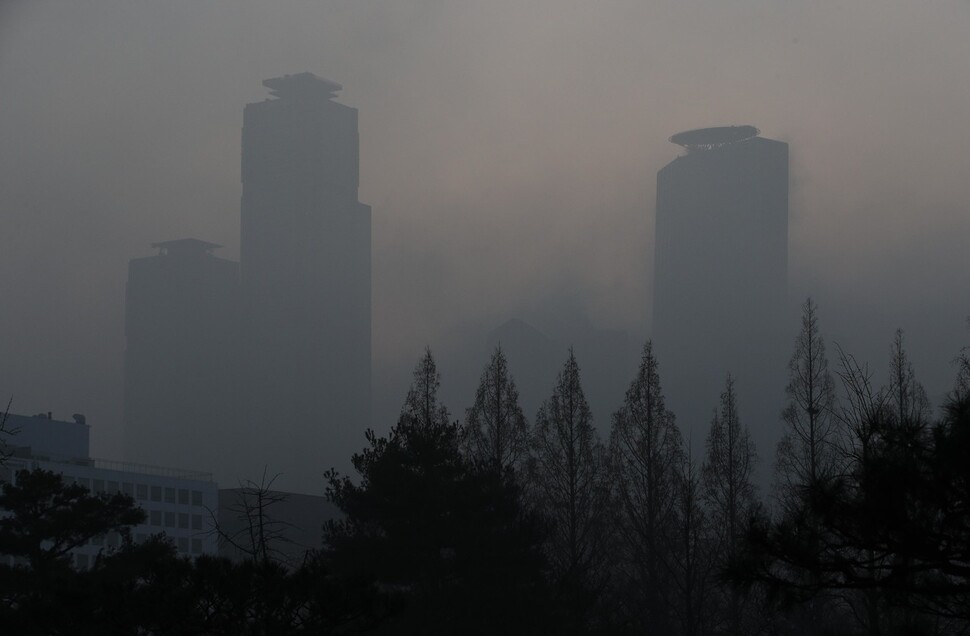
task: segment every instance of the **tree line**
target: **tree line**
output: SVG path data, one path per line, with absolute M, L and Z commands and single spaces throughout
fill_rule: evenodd
M 23 473 L 0 494 L 0 553 L 21 557 L 16 565 L 0 563 L 0 620 L 18 633 L 165 633 L 608 634 L 709 635 L 962 634 L 970 630 L 970 361 L 966 349 L 958 358 L 958 379 L 936 415 L 907 358 L 902 331 L 891 345 L 888 384 L 876 387 L 870 368 L 836 346 L 835 366 L 830 365 L 814 302 L 807 300 L 794 346 L 770 493 L 758 493 L 753 480 L 758 458 L 730 375 L 713 409 L 701 457 L 694 456 L 664 398 L 659 364 L 648 341 L 621 408 L 613 415 L 608 439 L 600 439 L 583 392 L 579 364 L 571 351 L 532 423 L 525 418 L 504 352 L 498 347 L 483 371 L 473 405 L 457 420 L 438 399 L 440 377 L 429 349 L 418 363 L 399 420 L 386 436 L 367 430 L 365 447 L 352 458 L 356 476 L 327 472 L 328 496 L 343 513 L 323 527 L 324 548 L 294 568 L 282 565 L 257 535 L 247 561 L 234 563 L 213 557 L 180 560 L 163 536 L 135 544 L 124 530 L 145 516 L 126 495 L 93 495 L 48 473 Z M 119 549 L 103 554 L 88 571 L 75 571 L 67 557 L 71 546 L 112 529 L 126 537 Z

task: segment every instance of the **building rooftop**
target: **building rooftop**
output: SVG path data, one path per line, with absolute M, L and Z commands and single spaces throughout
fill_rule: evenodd
M 215 249 L 222 247 L 221 245 L 192 238 L 181 239 L 152 243 L 151 247 L 159 249 L 159 253 L 165 255 L 171 254 L 184 255 L 208 253 Z
M 296 98 L 325 96 L 327 100 L 336 97 L 336 93 L 343 89 L 340 84 L 317 76 L 308 72 L 267 79 L 261 83 L 270 90 L 271 95 L 278 98 Z
M 756 127 L 748 125 L 713 127 L 690 130 L 678 133 L 670 137 L 669 141 L 684 147 L 689 151 L 710 149 L 729 144 L 740 142 L 757 136 L 760 132 Z

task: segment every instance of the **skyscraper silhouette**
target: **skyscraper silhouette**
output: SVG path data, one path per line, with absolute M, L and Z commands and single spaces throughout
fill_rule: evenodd
M 233 469 L 229 459 L 236 456 L 232 432 L 238 424 L 236 375 L 239 326 L 239 263 L 216 257 L 211 252 L 220 246 L 193 238 L 155 243 L 158 255 L 130 260 L 126 293 L 126 342 L 124 380 L 124 413 L 127 459 L 140 463 L 205 470 L 224 475 Z
M 270 472 L 283 472 L 288 486 L 320 490 L 323 470 L 345 464 L 352 451 L 363 446 L 363 431 L 369 426 L 371 369 L 371 209 L 358 201 L 359 148 L 357 110 L 333 101 L 340 85 L 305 72 L 263 81 L 273 98 L 245 106 L 242 136 L 241 269 L 244 317 L 245 383 L 245 418 Z
M 787 345 L 786 335 L 788 216 L 788 144 L 760 137 L 751 125 L 692 130 L 670 137 L 688 150 L 659 171 L 657 187 L 653 338 L 669 402 L 683 427 L 696 431 L 695 439 L 703 439 L 728 371 L 736 377 L 740 415 L 752 430 L 762 458 L 773 456 L 776 434 L 786 378 Z

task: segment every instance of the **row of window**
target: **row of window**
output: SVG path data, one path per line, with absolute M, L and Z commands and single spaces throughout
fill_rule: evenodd
M 151 510 L 149 513 L 149 525 L 158 527 L 175 528 L 181 529 L 202 530 L 202 515 L 197 514 L 177 513 L 170 511 Z
M 113 493 L 120 492 L 141 501 L 161 502 L 182 505 L 203 506 L 203 495 L 202 491 L 180 488 L 168 487 L 128 482 L 120 482 L 108 480 L 83 478 L 72 478 L 65 476 L 65 480 L 81 485 L 95 493 Z

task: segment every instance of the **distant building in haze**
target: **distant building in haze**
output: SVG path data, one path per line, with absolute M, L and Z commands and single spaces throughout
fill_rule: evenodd
M 756 136 L 759 130 L 747 125 L 687 131 L 670 139 L 688 150 L 658 172 L 656 216 L 653 321 L 653 339 L 669 407 L 674 410 L 684 431 L 693 430 L 695 442 L 703 442 L 728 371 L 736 377 L 740 416 L 751 428 L 763 463 L 773 457 L 787 370 L 785 364 L 790 346 L 786 338 L 788 246 L 788 144 Z
M 130 260 L 126 293 L 126 342 L 124 376 L 124 415 L 127 459 L 138 462 L 157 465 L 206 466 L 224 477 L 235 477 L 238 436 L 238 368 L 239 312 L 238 263 L 212 255 L 218 245 L 194 239 L 184 239 L 153 244 L 159 254 Z
M 358 201 L 359 147 L 357 110 L 333 101 L 341 86 L 306 72 L 263 81 L 273 98 L 245 106 L 242 136 L 241 280 L 243 304 L 244 394 L 245 433 L 260 453 L 253 456 L 252 475 L 260 474 L 265 463 L 271 473 L 282 472 L 281 484 L 288 488 L 323 490 L 322 472 L 333 465 L 348 466 L 350 454 L 364 445 L 364 431 L 370 424 L 371 346 L 371 209 Z

